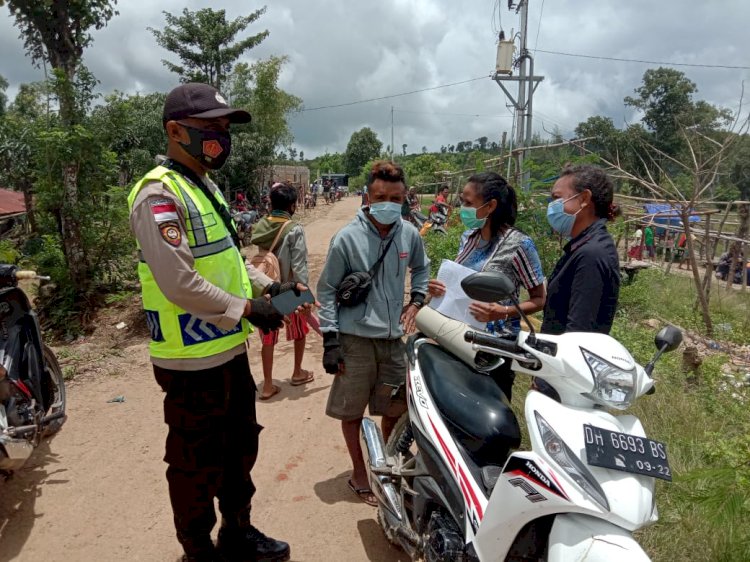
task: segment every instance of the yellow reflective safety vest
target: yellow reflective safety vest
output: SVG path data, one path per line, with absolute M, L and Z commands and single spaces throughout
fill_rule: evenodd
M 252 289 L 243 258 L 221 218 L 217 216 L 213 206 L 201 190 L 195 187 L 179 173 L 162 166 L 158 166 L 146 174 L 131 190 L 128 199 L 130 212 L 141 188 L 148 183 L 160 182 L 181 201 L 186 212 L 187 241 L 194 258 L 196 271 L 210 283 L 241 298 L 252 299 Z M 183 359 L 207 357 L 224 352 L 244 343 L 252 328 L 244 317 L 233 329 L 223 330 L 185 311 L 167 299 L 158 286 L 148 265 L 141 258 L 137 268 L 142 288 L 143 305 L 151 335 L 150 352 L 153 357 L 168 359 Z M 228 206 L 221 195 L 217 193 L 216 199 L 221 205 Z

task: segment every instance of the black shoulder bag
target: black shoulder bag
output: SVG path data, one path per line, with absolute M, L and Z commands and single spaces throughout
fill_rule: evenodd
M 351 307 L 361 304 L 365 301 L 372 287 L 372 281 L 384 259 L 395 237 L 394 233 L 381 255 L 368 272 L 355 272 L 348 275 L 342 280 L 337 291 L 337 301 L 340 306 Z

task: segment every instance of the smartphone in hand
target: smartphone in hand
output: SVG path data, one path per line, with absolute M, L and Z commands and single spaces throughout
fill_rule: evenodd
M 315 297 L 309 289 L 307 290 L 301 291 L 298 297 L 293 290 L 290 290 L 271 298 L 271 303 L 281 314 L 286 315 L 292 314 L 298 307 L 308 303 L 311 304 L 315 303 Z

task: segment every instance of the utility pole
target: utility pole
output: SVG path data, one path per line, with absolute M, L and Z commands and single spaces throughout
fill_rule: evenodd
M 518 58 L 514 61 L 513 54 L 515 47 L 515 36 L 506 41 L 504 31 L 500 32 L 496 68 L 496 72 L 493 78 L 499 85 L 513 105 L 515 110 L 515 138 L 511 137 L 512 142 L 520 152 L 517 153 L 517 173 L 521 173 L 525 154 L 523 147 L 530 146 L 533 132 L 532 123 L 533 96 L 538 85 L 544 77 L 534 75 L 534 61 L 527 47 L 528 0 L 518 0 L 518 4 L 514 4 L 512 0 L 509 3 L 509 9 L 515 9 L 521 18 L 521 29 L 519 33 L 520 50 Z M 518 90 L 517 97 L 513 96 L 503 83 L 508 81 L 518 82 Z M 521 181 L 524 188 L 528 188 L 529 180 L 529 172 L 524 172 Z M 514 67 L 518 67 L 518 76 L 512 76 Z
M 391 162 L 396 162 L 393 158 L 394 143 L 393 136 L 393 106 L 391 106 Z

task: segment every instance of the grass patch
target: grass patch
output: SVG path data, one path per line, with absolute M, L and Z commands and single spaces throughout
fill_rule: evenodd
M 618 315 L 625 315 L 632 320 L 637 321 L 653 317 L 664 318 L 683 327 L 704 334 L 705 328 L 701 313 L 697 306 L 697 293 L 691 278 L 665 273 L 657 269 L 651 269 L 638 272 L 633 283 L 621 287 Z M 733 289 L 727 290 L 713 282 L 710 303 L 711 316 L 714 324 L 714 338 L 739 344 L 744 344 L 750 341 L 750 293 L 743 293 Z

